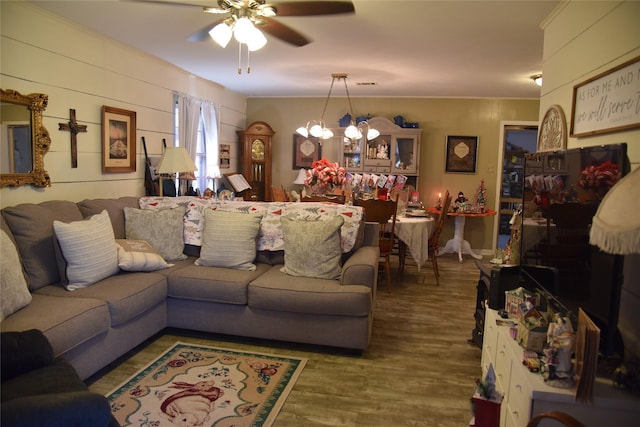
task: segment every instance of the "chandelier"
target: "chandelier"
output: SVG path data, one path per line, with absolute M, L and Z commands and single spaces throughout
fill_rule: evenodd
M 249 56 L 249 52 L 257 51 L 266 45 L 267 41 L 266 36 L 255 26 L 264 24 L 264 20 L 260 19 L 260 15 L 256 14 L 252 9 L 231 9 L 231 16 L 213 27 L 209 32 L 210 37 L 221 47 L 226 48 L 232 37 L 238 42 L 238 74 L 242 73 L 241 65 L 242 49 L 243 43 L 247 48 L 247 73 L 250 73 Z M 261 9 L 261 15 L 266 17 L 275 16 L 275 9 L 268 7 Z
M 299 127 L 296 132 L 305 137 L 313 136 L 323 140 L 333 137 L 333 133 L 326 125 L 324 121 L 325 112 L 330 98 L 335 81 L 340 79 L 344 82 L 351 118 L 351 122 L 344 132 L 344 137 L 352 139 L 359 139 L 366 135 L 366 140 L 371 140 L 380 135 L 379 131 L 370 127 L 366 120 L 356 123 L 346 79 L 348 74 L 340 73 L 331 73 L 332 79 L 328 95 L 326 99 L 320 120 L 311 120 L 303 127 Z

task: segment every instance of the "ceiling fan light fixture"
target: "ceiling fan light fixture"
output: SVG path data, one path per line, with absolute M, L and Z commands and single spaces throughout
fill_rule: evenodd
M 219 45 L 224 48 L 227 46 L 232 37 L 233 33 L 232 29 L 226 22 L 222 22 L 209 31 L 210 37 Z
M 245 17 L 240 17 L 237 21 L 234 27 L 233 33 L 235 38 L 239 43 L 243 43 L 248 44 L 254 34 L 253 31 L 255 28 L 253 24 L 249 18 Z
M 530 77 L 533 80 L 536 85 L 541 86 L 542 86 L 543 81 L 542 74 L 535 74 Z
M 267 41 L 266 37 L 264 35 L 260 30 L 253 26 L 253 30 L 251 32 L 250 39 L 247 43 L 248 50 L 252 52 L 260 49 L 266 45 Z

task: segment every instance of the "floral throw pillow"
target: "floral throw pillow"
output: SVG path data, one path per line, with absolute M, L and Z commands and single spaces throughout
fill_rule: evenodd
M 155 210 L 146 210 L 127 207 L 123 208 L 125 217 L 125 233 L 127 239 L 138 240 L 145 240 L 168 262 L 185 259 L 188 257 L 183 254 L 184 248 L 183 219 L 186 209 L 182 206 L 171 209 Z
M 285 264 L 281 271 L 293 276 L 329 279 L 339 279 L 341 272 L 341 246 L 340 229 L 345 219 L 341 216 L 336 216 L 326 220 L 309 218 L 303 219 L 296 219 L 286 216 L 281 218 L 283 233 L 285 255 L 284 260 Z

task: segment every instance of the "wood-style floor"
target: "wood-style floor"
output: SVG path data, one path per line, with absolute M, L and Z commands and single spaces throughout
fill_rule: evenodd
M 474 325 L 475 295 L 479 273 L 472 258 L 468 256 L 460 264 L 456 255 L 448 254 L 438 258 L 441 272 L 440 286 L 436 286 L 430 261 L 418 272 L 413 260 L 408 260 L 403 278 L 397 278 L 397 257 L 393 257 L 392 292 L 386 292 L 386 281 L 381 273 L 375 312 L 373 335 L 368 349 L 360 355 L 321 347 L 174 330 L 166 330 L 89 380 L 91 390 L 107 394 L 177 341 L 309 358 L 308 362 L 275 422 L 275 426 L 411 426 L 458 427 L 468 425 L 470 418 L 469 398 L 474 393 L 474 381 L 480 374 L 481 349 L 468 342 Z

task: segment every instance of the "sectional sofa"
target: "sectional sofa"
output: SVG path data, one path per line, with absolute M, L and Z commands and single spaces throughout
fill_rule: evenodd
M 28 288 L 27 299 L 8 312 L 0 324 L 1 331 L 41 330 L 52 344 L 54 355 L 64 357 L 84 379 L 163 329 L 169 327 L 361 350 L 366 349 L 371 335 L 379 258 L 377 224 L 365 223 L 362 209 L 352 206 L 280 202 L 263 203 L 214 201 L 196 198 L 151 198 L 126 197 L 114 199 L 97 199 L 74 202 L 61 200 L 7 207 L 2 210 L 1 227 L 17 250 L 18 262 L 7 265 L 4 254 L 12 245 L 3 245 L 3 270 L 24 278 Z M 147 243 L 147 249 L 126 248 L 128 243 Z M 249 259 L 237 260 L 238 253 L 246 258 L 247 245 L 253 249 Z M 113 267 L 113 241 L 119 242 Z

